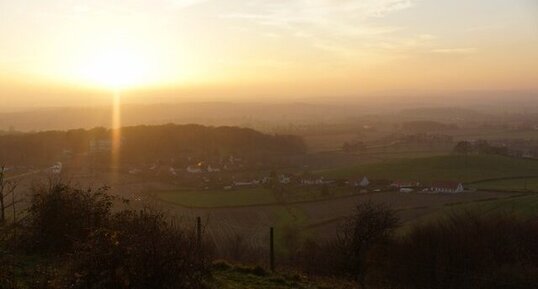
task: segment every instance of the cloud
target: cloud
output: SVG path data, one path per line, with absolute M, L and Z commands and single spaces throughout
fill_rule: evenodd
M 178 8 L 185 8 L 203 3 L 203 2 L 207 2 L 209 0 L 170 0 L 175 7 Z
M 309 39 L 312 47 L 342 55 L 350 55 L 354 48 L 352 43 L 362 42 L 375 43 L 379 41 L 386 42 L 384 38 L 404 29 L 398 26 L 378 24 L 379 20 L 391 13 L 412 7 L 415 1 L 411 0 L 301 0 L 273 1 L 251 0 L 238 11 L 220 15 L 225 19 L 253 23 L 271 31 L 272 35 L 280 34 L 298 38 Z
M 443 48 L 441 49 L 433 49 L 432 52 L 435 53 L 440 54 L 444 54 L 459 55 L 472 54 L 477 52 L 477 49 L 475 48 Z

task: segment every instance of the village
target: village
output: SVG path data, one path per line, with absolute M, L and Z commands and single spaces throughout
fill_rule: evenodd
M 306 188 L 310 191 L 330 192 L 333 188 L 344 189 L 354 193 L 368 193 L 397 191 L 403 193 L 461 193 L 465 191 L 464 184 L 456 180 L 442 180 L 430 182 L 423 182 L 419 180 L 392 180 L 371 178 L 367 176 L 358 176 L 350 178 L 329 178 L 317 173 L 312 173 L 306 170 L 301 172 L 277 172 L 277 170 L 252 172 L 245 170 L 246 165 L 240 157 L 229 157 L 222 166 L 203 162 L 180 169 L 167 165 L 154 164 L 144 170 L 139 168 L 129 170 L 129 174 L 133 175 L 157 177 L 167 179 L 179 185 L 184 185 L 194 187 L 198 190 L 221 190 L 226 191 L 257 188 L 267 188 L 296 189 Z

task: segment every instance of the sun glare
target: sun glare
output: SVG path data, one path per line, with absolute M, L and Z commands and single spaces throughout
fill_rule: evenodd
M 87 63 L 81 66 L 81 74 L 85 81 L 93 85 L 104 86 L 110 88 L 119 89 L 137 85 L 145 81 L 144 79 L 147 74 L 148 68 L 142 55 L 130 48 L 118 47 L 113 47 L 99 51 L 87 59 Z

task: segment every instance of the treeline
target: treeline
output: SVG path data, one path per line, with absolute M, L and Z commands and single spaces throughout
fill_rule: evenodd
M 509 148 L 505 146 L 497 146 L 489 144 L 487 140 L 479 140 L 474 142 L 466 141 L 461 141 L 456 144 L 454 148 L 454 153 L 465 154 L 471 153 L 484 154 L 491 154 L 509 156 Z
M 436 132 L 446 130 L 451 130 L 458 129 L 458 126 L 455 124 L 447 124 L 435 121 L 409 121 L 401 124 L 401 128 L 404 130 L 414 131 L 419 132 Z
M 228 154 L 243 156 L 253 156 L 263 154 L 298 154 L 306 152 L 306 145 L 300 137 L 287 135 L 270 135 L 261 133 L 251 129 L 232 127 L 211 127 L 199 125 L 177 125 L 170 124 L 158 126 L 142 126 L 126 127 L 121 129 L 122 142 L 120 147 L 122 160 L 131 162 L 136 161 L 142 162 L 179 157 L 221 156 Z M 88 130 L 83 129 L 64 131 L 52 131 L 14 135 L 0 135 L 0 158 L 8 163 L 17 165 L 24 164 L 28 165 L 49 164 L 67 157 L 82 154 L 91 153 L 91 143 L 101 141 L 106 144 L 99 149 L 102 153 L 107 151 L 106 142 L 112 140 L 113 130 L 102 128 L 96 128 Z

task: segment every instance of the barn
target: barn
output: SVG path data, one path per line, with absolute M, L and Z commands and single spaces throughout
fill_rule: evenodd
M 435 181 L 437 182 L 433 182 L 430 188 L 431 193 L 432 192 L 439 193 L 460 193 L 464 191 L 464 188 L 462 183 L 461 182 L 453 181 Z

